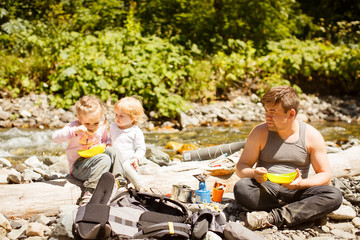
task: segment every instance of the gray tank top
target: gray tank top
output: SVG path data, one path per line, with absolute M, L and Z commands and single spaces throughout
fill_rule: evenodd
M 310 164 L 310 156 L 307 150 L 305 143 L 305 135 L 306 123 L 299 121 L 300 128 L 299 131 L 299 139 L 294 142 L 287 142 L 282 139 L 276 132 L 270 131 L 269 132 L 266 144 L 264 148 L 260 152 L 259 158 L 257 163 L 257 167 L 262 167 L 266 168 L 269 173 L 289 173 L 295 171 L 296 168 L 299 168 L 302 178 L 307 178 L 308 176 Z

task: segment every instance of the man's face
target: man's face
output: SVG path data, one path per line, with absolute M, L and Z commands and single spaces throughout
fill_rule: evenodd
M 277 131 L 281 130 L 285 128 L 288 122 L 290 115 L 291 110 L 286 113 L 285 113 L 283 108 L 280 103 L 279 103 L 275 105 L 269 104 L 265 104 L 265 120 L 267 124 L 270 131 Z

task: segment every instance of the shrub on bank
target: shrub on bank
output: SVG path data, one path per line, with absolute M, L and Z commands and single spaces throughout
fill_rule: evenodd
M 147 112 L 153 111 L 153 118 L 173 118 L 186 108 L 186 100 L 197 101 L 210 101 L 226 96 L 226 92 L 234 88 L 241 88 L 260 95 L 273 85 L 286 84 L 298 86 L 298 91 L 328 93 L 342 93 L 356 94 L 360 84 L 360 50 L 359 45 L 332 45 L 317 41 L 301 41 L 294 39 L 288 39 L 277 42 L 268 42 L 266 49 L 259 50 L 254 48 L 251 43 L 238 40 L 229 40 L 222 50 L 211 56 L 202 56 L 194 44 L 192 50 L 186 50 L 181 46 L 155 36 L 143 37 L 135 29 L 109 30 L 97 32 L 93 34 L 81 34 L 77 32 L 62 32 L 47 35 L 41 24 L 28 31 L 20 31 L 10 36 L 14 49 L 2 49 L 0 54 L 3 60 L 0 64 L 0 87 L 6 90 L 2 92 L 2 97 L 14 97 L 33 92 L 45 92 L 51 95 L 52 104 L 67 109 L 83 94 L 95 94 L 105 101 L 110 98 L 114 100 L 126 95 L 139 95 L 142 99 Z

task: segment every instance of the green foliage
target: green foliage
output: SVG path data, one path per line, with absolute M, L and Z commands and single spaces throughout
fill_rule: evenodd
M 47 69 L 46 64 L 43 63 L 41 59 L 32 57 L 24 58 L 20 58 L 13 56 L 0 55 L 2 60 L 0 63 L 0 87 L 2 91 L 1 95 L 5 97 L 16 97 L 33 92 L 37 92 L 41 80 L 47 73 Z
M 313 20 L 304 31 L 302 37 L 319 38 L 336 43 L 359 43 L 360 39 L 360 23 L 359 19 L 360 5 L 358 0 L 334 0 L 330 1 L 326 0 L 309 1 L 305 0 L 298 0 L 303 13 L 311 17 Z
M 344 93 L 349 94 L 357 94 L 360 84 L 360 45 L 340 45 L 336 46 L 315 41 L 302 41 L 294 39 L 289 39 L 278 42 L 269 42 L 268 47 L 269 52 L 266 56 L 259 58 L 258 62 L 259 66 L 263 71 L 279 75 L 302 87 L 302 89 L 311 92 L 338 94 Z
M 310 18 L 302 14 L 296 1 L 290 0 L 284 0 L 270 1 L 262 0 L 258 1 L 248 0 L 232 0 L 228 1 L 216 0 L 212 1 L 196 0 L 191 1 L 185 0 L 155 0 L 151 1 L 139 1 L 136 15 L 142 23 L 144 34 L 156 34 L 163 37 L 171 38 L 178 43 L 188 46 L 192 43 L 196 43 L 203 50 L 209 53 L 213 53 L 221 49 L 222 44 L 226 43 L 228 39 L 238 39 L 244 41 L 253 41 L 256 47 L 265 45 L 268 40 L 280 40 L 289 37 L 302 31 L 302 27 L 306 25 L 310 22 Z
M 49 76 L 50 93 L 54 93 L 53 101 L 60 107 L 68 107 L 76 101 L 82 94 L 92 94 L 100 96 L 103 101 L 110 97 L 114 100 L 126 95 L 141 95 L 146 110 L 158 110 L 158 116 L 172 117 L 185 107 L 183 99 L 178 94 L 177 86 L 178 81 L 188 74 L 183 66 L 189 63 L 189 58 L 182 53 L 182 47 L 173 45 L 156 37 L 145 38 L 127 33 L 127 31 L 107 31 L 85 36 L 61 50 L 60 58 L 56 64 L 56 71 Z M 63 98 L 72 100 L 64 103 Z
M 0 61 L 0 84 L 2 97 L 15 97 L 34 92 L 45 92 L 49 94 L 53 104 L 59 107 L 68 108 L 84 94 L 95 94 L 105 101 L 110 98 L 114 101 L 124 96 L 137 95 L 141 97 L 147 112 L 153 112 L 156 118 L 174 118 L 187 107 L 186 100 L 207 102 L 225 97 L 231 89 L 238 88 L 261 95 L 270 87 L 278 85 L 292 85 L 300 92 L 344 94 L 359 94 L 360 84 L 359 24 L 355 9 L 340 9 L 340 15 L 330 2 L 324 3 L 331 11 L 313 22 L 310 17 L 312 12 L 306 6 L 314 6 L 318 4 L 289 0 L 266 1 L 236 0 L 225 1 L 177 0 L 128 1 L 48 0 L 5 0 L 0 3 Z M 315 35 L 315 40 L 300 41 L 296 37 L 311 39 Z M 339 1 L 333 1 L 337 7 Z M 341 14 L 347 17 L 340 19 Z

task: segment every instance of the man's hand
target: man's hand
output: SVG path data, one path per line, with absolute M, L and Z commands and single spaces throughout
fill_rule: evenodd
M 267 171 L 266 169 L 262 167 L 259 167 L 254 169 L 254 178 L 258 183 L 262 183 L 266 181 L 267 181 L 267 177 L 266 175 Z
M 300 186 L 302 179 L 299 169 L 296 169 L 297 175 L 296 177 L 291 183 L 287 184 L 280 184 L 284 187 L 288 189 L 293 190 L 300 189 Z

